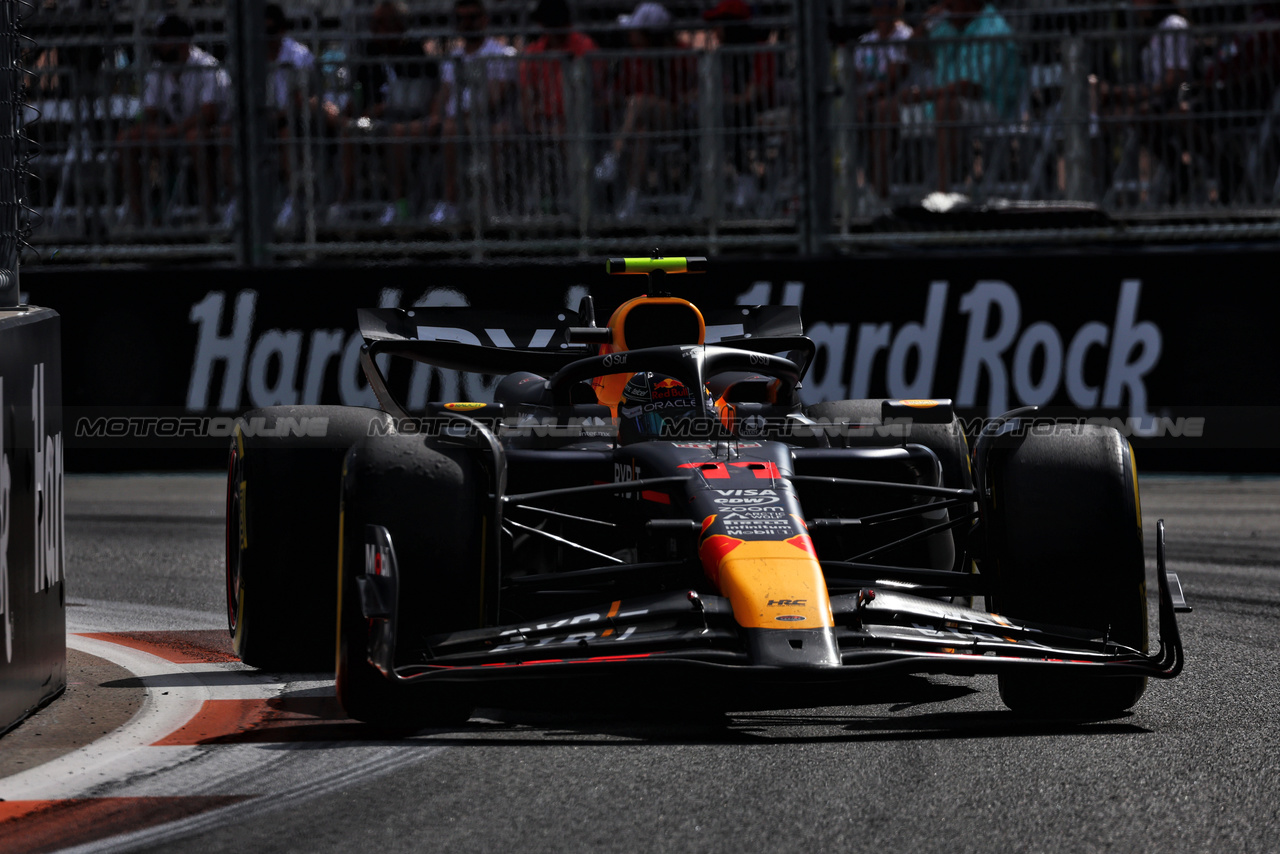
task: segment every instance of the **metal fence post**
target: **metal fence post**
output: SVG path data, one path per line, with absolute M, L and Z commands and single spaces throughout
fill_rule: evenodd
M 830 130 L 830 102 L 835 90 L 831 79 L 830 50 L 828 37 L 829 3 L 825 0 L 813 0 L 795 4 L 799 80 L 802 95 L 801 182 L 800 192 L 802 204 L 800 219 L 801 250 L 811 255 L 826 252 L 832 217 L 832 150 Z
M 297 169 L 291 171 L 290 197 L 296 197 L 301 190 L 302 209 L 304 213 L 302 239 L 307 246 L 314 246 L 317 241 L 316 208 L 319 200 L 317 193 L 317 173 L 313 148 L 314 118 L 311 106 L 312 96 L 319 97 L 323 93 L 319 91 L 313 91 L 316 78 L 314 74 L 298 70 L 298 76 L 302 92 L 299 120 L 300 128 L 298 138 L 292 142 L 289 150 L 292 157 L 295 151 L 300 162 Z
M 857 210 L 859 153 L 857 149 L 856 118 L 856 79 L 853 48 L 843 45 L 838 50 L 837 66 L 839 73 L 838 83 L 840 91 L 835 111 L 837 145 L 835 155 L 840 162 L 839 181 L 839 191 L 841 234 L 848 234 L 851 219 Z
M 721 192 L 724 172 L 723 157 L 726 144 L 734 142 L 724 138 L 729 129 L 721 128 L 723 115 L 722 100 L 723 96 L 722 69 L 719 52 L 704 51 L 699 58 L 699 85 L 701 169 L 702 193 L 709 238 L 714 249 L 722 208 Z
M 263 0 L 231 0 L 228 21 L 228 71 L 232 80 L 232 120 L 235 124 L 237 188 L 236 197 L 241 220 L 232 226 L 236 231 L 237 259 L 241 265 L 259 266 L 269 261 L 267 245 L 271 242 L 273 190 L 277 182 L 267 142 L 266 103 L 265 17 Z
M 1083 40 L 1077 35 L 1064 40 L 1061 52 L 1063 63 L 1062 98 L 1062 114 L 1064 137 L 1065 193 L 1067 200 L 1084 201 L 1091 199 L 1090 176 L 1090 159 L 1088 71 Z
M 496 203 L 502 176 L 493 173 L 493 153 L 502 140 L 495 141 L 492 131 L 492 120 L 489 101 L 489 60 L 477 55 L 459 57 L 458 79 L 463 89 L 458 93 L 459 145 L 463 152 L 459 159 L 466 178 L 462 185 L 467 196 L 463 202 L 464 207 L 469 204 L 474 233 L 472 258 L 482 260 L 486 225 L 489 219 L 500 211 Z
M 575 212 L 579 235 L 584 239 L 589 235 L 591 218 L 591 161 L 593 142 L 591 121 L 592 111 L 592 89 L 593 79 L 591 59 L 585 57 L 567 62 L 569 74 L 565 75 L 566 95 L 566 131 L 569 155 L 565 172 L 570 190 L 561 192 L 570 200 L 570 210 Z

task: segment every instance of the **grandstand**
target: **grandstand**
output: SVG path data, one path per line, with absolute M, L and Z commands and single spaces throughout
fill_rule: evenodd
M 42 257 L 56 261 L 202 259 L 257 263 L 336 257 L 515 257 L 594 253 L 643 241 L 673 249 L 794 253 L 909 245 L 1275 239 L 1280 201 L 1280 3 L 1240 2 L 1157 3 L 1147 15 L 1130 2 L 1007 0 L 994 4 L 1009 33 L 936 37 L 924 2 L 906 0 L 901 17 L 915 37 L 900 44 L 908 84 L 929 93 L 950 56 L 1006 54 L 1001 108 L 942 115 L 907 103 L 906 89 L 874 95 L 864 59 L 874 18 L 869 2 L 750 3 L 749 30 L 703 19 L 713 0 L 668 3 L 678 46 L 637 49 L 619 20 L 634 4 L 617 0 L 569 0 L 575 26 L 599 46 L 584 58 L 543 54 L 563 71 L 537 78 L 556 87 L 556 121 L 532 121 L 526 108 L 528 47 L 543 33 L 527 0 L 489 0 L 487 35 L 516 53 L 502 60 L 462 61 L 446 72 L 460 41 L 452 0 L 408 0 L 401 53 L 392 59 L 372 48 L 375 3 L 346 0 L 283 3 L 289 34 L 313 54 L 312 68 L 277 67 L 267 58 L 260 0 L 45 0 L 23 25 L 36 44 L 27 58 L 26 129 L 34 144 L 28 202 L 43 221 L 31 240 Z M 176 137 L 145 143 L 126 132 L 143 120 L 160 15 L 180 14 L 192 23 L 192 43 L 219 61 L 230 82 L 219 119 L 196 144 Z M 682 92 L 661 120 L 629 126 L 629 73 L 647 62 Z M 448 76 L 478 100 L 447 133 L 430 125 L 432 100 Z M 621 134 L 634 166 L 613 177 L 599 167 Z M 460 187 L 451 216 L 438 216 L 449 180 Z M 270 88 L 277 85 L 291 97 L 274 104 Z M 132 210 L 129 181 L 143 210 Z M 514 87 L 492 87 L 504 74 Z

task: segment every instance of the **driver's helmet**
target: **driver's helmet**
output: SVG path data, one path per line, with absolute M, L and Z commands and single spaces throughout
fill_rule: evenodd
M 705 438 L 715 430 L 717 422 L 716 412 L 709 393 L 704 388 L 700 395 L 693 394 L 685 384 L 671 377 L 653 372 L 637 372 L 627 381 L 618 405 L 618 440 L 624 444 L 651 439 Z

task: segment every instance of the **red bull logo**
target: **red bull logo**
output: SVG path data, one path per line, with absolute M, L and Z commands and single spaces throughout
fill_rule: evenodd
M 651 396 L 653 400 L 676 398 L 688 398 L 691 396 L 687 387 L 677 379 L 667 378 L 656 382 L 652 387 Z

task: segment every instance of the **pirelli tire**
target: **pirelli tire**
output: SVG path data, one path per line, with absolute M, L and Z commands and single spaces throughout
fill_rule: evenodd
M 1129 443 L 1112 428 L 1090 426 L 1071 432 L 998 440 L 987 461 L 991 515 L 987 527 L 987 551 L 981 570 L 995 579 L 994 610 L 1010 618 L 1090 629 L 1100 638 L 1146 652 L 1149 636 L 1140 504 L 1134 457 Z M 1137 703 L 1146 689 L 1145 676 L 1099 676 L 1037 668 L 999 676 L 1001 700 L 1013 710 L 1034 715 L 1100 718 L 1120 714 Z
M 281 406 L 251 410 L 238 421 L 228 454 L 228 480 L 226 506 L 226 584 L 228 623 L 234 650 L 244 663 L 261 669 L 332 672 L 337 591 L 333 583 L 338 539 L 337 510 L 340 502 L 342 465 L 348 448 L 367 434 L 372 423 L 387 423 L 388 415 L 376 409 L 335 406 Z
M 922 445 L 934 452 L 941 464 L 943 486 L 954 488 L 971 488 L 972 478 L 968 441 L 959 421 L 953 417 L 949 424 L 912 424 L 908 435 L 875 428 L 882 426 L 882 405 L 885 399 L 866 399 L 823 402 L 807 408 L 805 415 L 820 422 L 832 424 L 842 422 L 864 425 L 865 429 L 844 435 L 829 437 L 834 447 L 890 447 L 908 442 Z M 970 549 L 968 539 L 971 525 L 961 524 L 952 529 L 958 570 L 971 571 L 971 562 L 959 563 Z M 974 512 L 977 506 L 966 505 L 952 508 L 949 516 L 954 520 Z
M 341 706 L 350 717 L 386 730 L 405 731 L 464 723 L 470 716 L 472 707 L 449 688 L 396 683 L 369 661 L 370 623 L 363 612 L 357 579 L 366 573 L 366 525 L 382 526 L 390 534 L 397 570 L 397 665 L 410 655 L 420 661 L 421 649 L 414 651 L 414 642 L 430 634 L 478 627 L 483 624 L 485 538 L 495 521 L 489 518 L 489 476 L 474 448 L 432 445 L 432 440 L 418 435 L 394 434 L 356 444 L 346 458 L 343 478 L 341 562 L 339 566 L 336 689 Z

